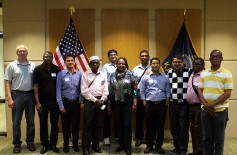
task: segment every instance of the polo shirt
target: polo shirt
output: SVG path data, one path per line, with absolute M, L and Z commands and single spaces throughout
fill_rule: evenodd
M 33 82 L 34 84 L 38 84 L 38 92 L 39 100 L 41 103 L 45 102 L 56 101 L 56 81 L 57 75 L 60 71 L 59 67 L 53 64 L 52 63 L 51 68 L 50 70 L 46 69 L 46 67 L 44 63 L 42 63 L 42 64 L 36 67 L 33 74 Z
M 203 96 L 207 103 L 210 103 L 216 100 L 223 94 L 225 90 L 230 89 L 232 90 L 233 88 L 233 78 L 231 72 L 226 69 L 222 67 L 221 66 L 218 70 L 214 71 L 211 70 L 211 68 L 207 69 L 201 73 L 201 75 L 199 81 L 198 88 L 203 88 Z M 215 111 L 217 112 L 224 111 L 229 105 L 228 100 L 227 100 L 222 103 L 214 106 Z

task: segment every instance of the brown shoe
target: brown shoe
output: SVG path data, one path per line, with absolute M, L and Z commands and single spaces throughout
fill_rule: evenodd
M 34 143 L 29 143 L 28 142 L 27 147 L 29 150 L 29 151 L 33 151 L 32 152 L 36 150 Z
M 21 151 L 21 145 L 19 144 L 15 144 L 13 150 L 14 155 L 15 154 L 19 154 Z

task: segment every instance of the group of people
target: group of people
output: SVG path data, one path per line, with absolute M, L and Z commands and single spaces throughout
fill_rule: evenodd
M 114 132 L 119 144 L 115 151 L 120 152 L 124 150 L 127 155 L 131 155 L 132 131 L 131 123 L 132 119 L 132 111 L 136 112 L 135 146 L 139 147 L 145 139 L 146 147 L 143 153 L 147 154 L 151 152 L 155 147 L 155 151 L 160 154 L 166 154 L 162 147 L 164 140 L 164 127 L 167 110 L 169 108 L 170 122 L 170 130 L 173 137 L 174 149 L 169 152 L 171 154 L 178 154 L 183 155 L 187 154 L 189 135 L 189 126 L 191 131 L 193 151 L 193 155 L 219 155 L 223 154 L 225 131 L 226 124 L 228 119 L 228 98 L 230 98 L 233 87 L 233 81 L 231 72 L 220 66 L 223 59 L 221 50 L 213 50 L 210 55 L 211 68 L 204 70 L 204 61 L 201 57 L 193 60 L 193 69 L 187 69 L 183 67 L 183 57 L 178 55 L 174 56 L 172 60 L 172 68 L 166 75 L 160 71 L 160 59 L 156 57 L 150 59 L 149 52 L 145 50 L 141 51 L 139 56 L 141 63 L 130 71 L 128 65 L 127 59 L 123 57 L 118 58 L 118 54 L 116 50 L 112 49 L 108 53 L 109 62 L 103 66 L 102 71 L 99 70 L 100 64 L 100 58 L 96 56 L 89 57 L 89 65 L 91 69 L 83 73 L 75 69 L 75 58 L 71 55 L 67 55 L 64 59 L 66 69 L 61 71 L 58 67 L 52 64 L 53 56 L 51 52 L 47 51 L 43 54 L 43 63 L 37 67 L 33 62 L 27 60 L 28 50 L 25 45 L 20 45 L 15 49 L 19 59 L 12 62 L 7 66 L 5 74 L 6 88 L 6 92 L 8 99 L 8 105 L 12 110 L 13 132 L 13 154 L 21 153 L 21 121 L 24 110 L 27 124 L 27 130 L 26 141 L 29 151 L 35 151 L 34 138 L 35 131 L 34 122 L 35 106 L 38 112 L 40 123 L 40 138 L 42 146 L 40 153 L 44 154 L 50 149 L 57 153 L 61 151 L 56 147 L 59 131 L 58 124 L 59 114 L 61 117 L 63 140 L 63 153 L 69 153 L 69 142 L 71 137 L 74 152 L 80 152 L 78 144 L 80 120 L 80 103 L 83 102 L 84 106 L 84 118 L 82 138 L 82 145 L 83 155 L 90 155 L 90 146 L 96 153 L 101 153 L 102 151 L 99 145 L 100 138 L 103 130 L 104 142 L 105 146 L 110 146 L 111 127 L 111 116 L 114 115 L 115 128 Z M 51 132 L 48 136 L 48 112 L 50 115 Z M 144 121 L 146 127 L 145 134 L 143 127 Z

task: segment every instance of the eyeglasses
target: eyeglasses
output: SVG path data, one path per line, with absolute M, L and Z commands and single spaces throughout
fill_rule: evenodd
M 175 61 L 171 63 L 177 64 L 181 64 L 183 62 L 181 61 Z
M 109 54 L 109 57 L 116 56 L 118 55 L 116 54 Z
M 211 55 L 210 58 L 212 59 L 217 58 L 218 59 L 223 57 L 220 55 Z

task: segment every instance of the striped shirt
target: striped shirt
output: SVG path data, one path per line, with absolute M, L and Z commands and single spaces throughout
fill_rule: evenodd
M 211 68 L 208 69 L 202 72 L 199 81 L 198 88 L 203 88 L 203 93 L 204 99 L 208 102 L 206 103 L 210 103 L 216 100 L 223 94 L 225 90 L 230 89 L 232 90 L 233 88 L 233 78 L 231 72 L 221 67 L 216 71 L 212 71 Z M 228 100 L 227 100 L 222 103 L 214 106 L 214 107 L 217 112 L 224 111 L 229 105 Z

